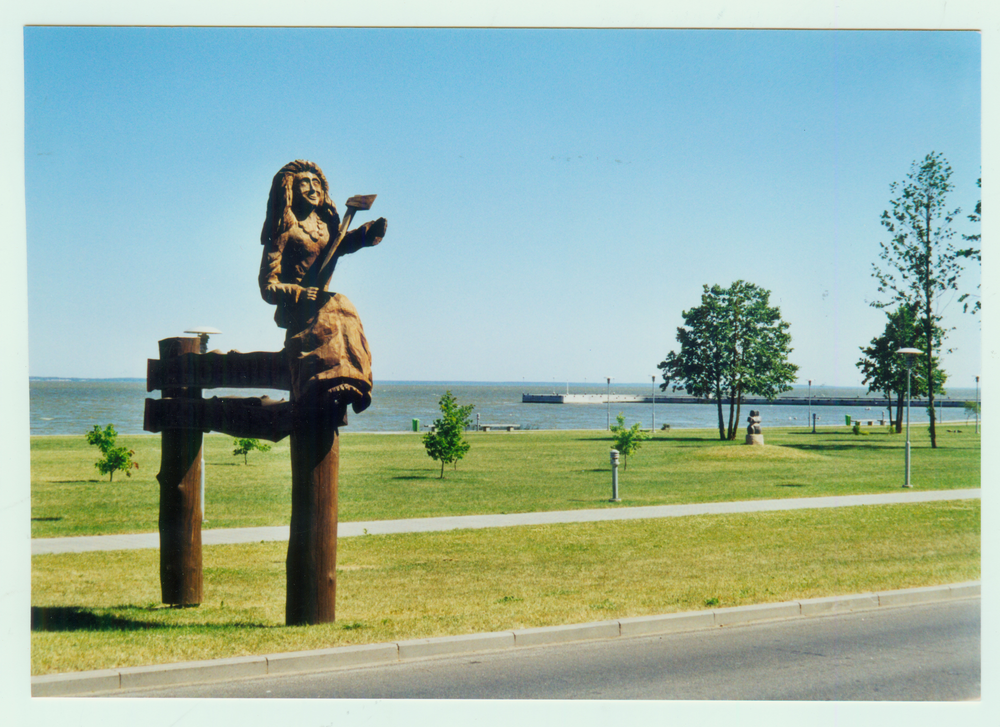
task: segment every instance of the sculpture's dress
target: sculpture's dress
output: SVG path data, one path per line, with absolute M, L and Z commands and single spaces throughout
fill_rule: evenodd
M 343 294 L 320 291 L 315 301 L 308 300 L 300 282 L 328 244 L 329 236 L 325 235 L 316 240 L 297 225 L 265 243 L 259 277 L 261 293 L 264 300 L 276 306 L 275 322 L 286 330 L 285 349 L 291 371 L 292 401 L 318 403 L 323 392 L 334 391 L 342 401 L 350 400 L 356 413 L 362 411 L 371 404 L 372 379 L 370 351 L 358 313 L 352 303 Z M 369 236 L 370 222 L 346 234 L 337 251 L 337 257 L 380 242 L 381 238 Z M 327 224 L 335 235 L 340 220 L 334 219 Z

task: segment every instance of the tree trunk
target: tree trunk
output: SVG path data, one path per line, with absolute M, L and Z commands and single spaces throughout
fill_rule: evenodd
M 718 426 L 720 438 L 721 441 L 726 441 L 726 437 L 724 416 L 722 404 L 722 393 L 720 387 L 716 386 L 716 396 L 718 419 Z
M 929 202 L 926 206 L 926 225 L 925 229 L 926 241 L 924 290 L 925 304 L 925 325 L 927 350 L 926 363 L 929 408 L 931 447 L 936 449 L 936 431 L 934 405 L 933 356 L 934 341 L 933 336 L 931 273 L 930 267 L 932 250 L 931 243 L 931 206 Z
M 735 440 L 740 421 L 742 398 L 742 386 L 738 391 L 736 399 L 736 417 L 730 439 Z
M 733 440 L 735 437 L 734 422 L 736 394 L 735 389 L 730 389 L 730 399 L 729 414 L 726 440 Z
M 895 428 L 897 434 L 902 432 L 903 425 L 902 420 L 904 405 L 904 396 L 902 392 L 897 393 L 897 404 Z
M 930 345 L 931 338 L 930 337 L 932 332 L 929 329 L 928 334 L 929 350 L 927 358 L 927 374 L 928 396 L 930 427 L 931 444 L 932 448 L 936 448 L 936 421 L 934 403 L 934 387 L 933 376 L 932 345 Z

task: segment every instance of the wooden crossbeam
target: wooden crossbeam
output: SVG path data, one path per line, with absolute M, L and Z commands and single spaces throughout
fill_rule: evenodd
M 162 433 L 160 484 L 160 565 L 162 602 L 175 605 L 198 605 L 202 599 L 201 504 L 200 493 L 202 438 L 203 431 L 217 431 L 236 436 L 278 441 L 289 434 L 292 471 L 292 501 L 288 555 L 286 561 L 286 623 L 290 625 L 323 623 L 335 621 L 337 523 L 337 493 L 339 465 L 339 427 L 347 425 L 346 404 L 320 407 L 261 397 L 224 397 L 202 398 L 201 389 L 227 387 L 290 389 L 290 372 L 284 353 L 194 353 L 200 339 L 173 338 L 160 341 L 160 359 L 148 361 L 147 390 L 161 390 L 162 398 L 145 400 L 144 430 Z
M 156 399 L 146 399 L 143 430 L 155 433 L 167 430 L 181 430 L 216 431 L 236 437 L 259 438 L 276 442 L 291 434 L 293 426 L 293 408 L 291 402 L 264 397 L 213 397 L 209 399 L 174 398 Z
M 149 359 L 147 363 L 147 392 L 175 387 L 212 388 L 257 388 L 287 390 L 291 389 L 290 373 L 284 352 L 258 352 L 244 353 L 233 351 L 227 353 L 186 353 L 167 358 Z

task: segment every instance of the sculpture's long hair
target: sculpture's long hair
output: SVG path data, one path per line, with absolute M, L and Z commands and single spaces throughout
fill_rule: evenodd
M 329 195 L 329 188 L 327 180 L 321 169 L 315 163 L 304 160 L 296 160 L 283 166 L 273 178 L 268 200 L 265 220 L 261 234 L 261 245 L 274 240 L 297 224 L 292 208 L 295 175 L 304 172 L 312 172 L 320 179 L 324 197 L 317 209 L 317 213 L 327 224 L 334 235 L 339 227 L 340 219 L 335 205 Z

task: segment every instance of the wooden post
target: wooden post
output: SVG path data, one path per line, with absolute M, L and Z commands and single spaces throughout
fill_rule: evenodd
M 201 507 L 202 433 L 199 428 L 165 429 L 161 435 L 161 466 L 157 479 L 160 484 L 159 532 L 160 538 L 160 572 L 162 603 L 181 606 L 199 605 L 202 600 L 202 576 Z M 186 353 L 197 353 L 200 349 L 199 338 L 167 338 L 159 342 L 160 359 L 164 360 Z M 163 398 L 201 398 L 201 388 L 182 388 L 163 389 Z
M 338 509 L 339 433 L 334 423 L 342 419 L 343 409 L 334 417 L 319 410 L 298 411 L 296 415 L 290 441 L 292 476 L 292 500 L 289 543 L 286 562 L 286 625 L 306 625 L 335 621 L 337 527 Z

